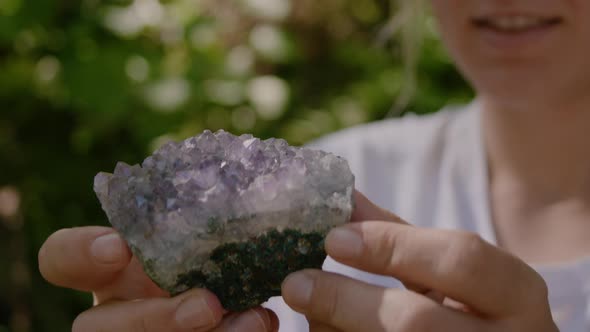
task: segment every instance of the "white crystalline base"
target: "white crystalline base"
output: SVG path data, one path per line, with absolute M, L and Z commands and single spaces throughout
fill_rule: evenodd
M 157 284 L 173 293 L 178 293 L 186 290 L 186 286 L 176 284 L 179 275 L 195 270 L 201 270 L 204 274 L 214 273 L 219 270 L 217 266 L 209 260 L 210 253 L 218 247 L 228 243 L 244 242 L 272 230 L 282 231 L 286 229 L 297 230 L 304 234 L 315 233 L 326 234 L 331 228 L 344 224 L 350 217 L 351 210 L 350 203 L 351 192 L 346 195 L 337 195 L 326 201 L 322 205 L 296 206 L 288 210 L 272 212 L 264 212 L 231 220 L 211 220 L 206 232 L 186 228 L 181 231 L 169 231 L 147 239 L 141 234 L 127 236 L 127 241 L 136 253 L 140 255 L 143 261 L 149 261 L 154 269 L 148 272 Z

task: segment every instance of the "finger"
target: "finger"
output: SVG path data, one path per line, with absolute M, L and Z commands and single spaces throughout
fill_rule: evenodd
M 258 307 L 242 313 L 234 313 L 227 316 L 213 332 L 270 332 L 278 331 L 278 319 L 275 313 L 265 308 Z
M 158 298 L 134 301 L 114 302 L 97 306 L 79 315 L 74 322 L 72 330 L 76 332 L 113 331 L 136 331 L 140 332 L 163 331 L 208 331 L 216 326 L 221 321 L 223 314 L 221 305 L 215 296 L 206 290 L 195 289 L 173 298 Z
M 389 275 L 404 281 L 408 281 L 426 288 L 438 291 L 453 299 L 465 304 L 479 312 L 491 315 L 511 314 L 540 303 L 547 302 L 547 292 L 545 284 L 541 277 L 531 268 L 523 262 L 486 242 L 477 236 L 466 232 L 424 229 L 386 222 L 367 222 L 355 224 L 350 224 L 332 231 L 326 238 L 326 251 L 336 260 L 353 267 L 373 273 Z
M 309 325 L 309 331 L 312 332 L 342 332 L 336 328 L 317 321 L 311 320 L 308 319 Z
M 91 291 L 104 285 L 118 276 L 130 262 L 132 255 L 122 238 L 111 228 L 101 227 L 82 227 L 78 228 L 63 229 L 52 234 L 46 241 L 41 248 L 38 255 L 40 272 L 47 281 L 59 286 L 85 291 Z
M 378 206 L 372 202 L 365 196 L 360 192 L 355 190 L 353 195 L 354 205 L 354 209 L 351 216 L 351 221 L 356 222 L 368 220 L 377 220 L 390 221 L 404 224 L 408 224 L 399 217 L 391 212 Z
M 95 290 L 95 304 L 101 303 L 114 300 L 132 300 L 150 297 L 169 297 L 168 293 L 158 287 L 145 273 L 141 264 L 134 256 L 130 263 L 116 278 L 102 287 Z
M 272 310 L 268 309 L 266 309 L 269 315 L 271 323 L 271 327 L 270 331 L 274 332 L 278 332 L 280 327 L 280 322 L 278 316 Z
M 390 221 L 402 224 L 409 224 L 391 212 L 376 205 L 360 192 L 355 190 L 353 197 L 355 204 L 351 219 L 352 222 L 360 222 L 370 220 L 377 220 Z M 431 290 L 408 281 L 403 281 L 403 283 L 406 288 L 421 294 L 427 293 Z
M 283 284 L 282 293 L 286 303 L 295 310 L 307 316 L 311 321 L 320 322 L 344 331 L 454 331 L 485 331 L 484 324 L 478 319 L 439 305 L 435 302 L 419 294 L 399 289 L 387 289 L 364 283 L 341 275 L 314 270 L 305 270 L 290 275 Z

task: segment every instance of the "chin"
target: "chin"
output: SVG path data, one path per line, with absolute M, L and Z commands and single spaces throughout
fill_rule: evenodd
M 494 84 L 481 84 L 475 88 L 478 96 L 488 102 L 492 103 L 497 107 L 509 110 L 514 110 L 525 111 L 531 109 L 536 109 L 543 108 L 551 104 L 557 99 L 547 88 L 542 86 L 536 82 L 532 82 L 513 80 L 512 81 L 498 82 Z
M 553 66 L 547 65 L 546 67 L 524 68 L 491 68 L 491 70 L 482 71 L 465 75 L 476 91 L 478 95 L 495 104 L 504 108 L 518 109 L 523 110 L 560 109 L 573 102 L 590 102 L 590 95 L 587 90 L 590 85 L 590 73 L 586 73 L 584 67 L 580 67 L 576 70 L 567 71 L 562 65 L 557 72 L 552 70 Z
M 562 84 L 564 78 L 555 75 L 547 70 L 543 71 L 538 67 L 523 66 L 519 67 L 513 66 L 487 66 L 485 70 L 475 71 L 465 70 L 464 74 L 479 96 L 483 96 L 497 104 L 499 103 L 522 107 L 532 107 L 536 105 L 542 106 L 560 98 L 559 96 L 564 94 L 564 87 L 569 84 Z

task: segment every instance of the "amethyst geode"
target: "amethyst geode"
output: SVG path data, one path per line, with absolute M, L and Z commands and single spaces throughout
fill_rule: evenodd
M 284 140 L 276 139 L 260 140 L 250 135 L 235 136 L 223 131 L 205 133 L 178 143 L 169 143 L 144 160 L 141 166 L 118 163 L 113 174 L 99 173 L 95 178 L 94 189 L 112 225 L 122 234 L 150 277 L 161 287 L 174 295 L 194 287 L 205 287 L 217 294 L 226 309 L 234 311 L 255 306 L 280 293 L 280 285 L 287 274 L 300 269 L 321 267 L 326 255 L 323 248 L 323 237 L 333 227 L 347 222 L 351 214 L 354 177 L 344 159 L 326 152 L 289 146 Z

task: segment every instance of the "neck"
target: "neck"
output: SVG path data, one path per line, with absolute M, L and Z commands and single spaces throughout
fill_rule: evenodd
M 529 104 L 528 108 L 521 105 L 499 105 L 482 96 L 480 100 L 483 110 L 484 137 L 488 156 L 492 185 L 535 203 L 545 205 L 572 199 L 578 200 L 583 199 L 590 204 L 590 101 L 577 104 L 542 105 L 539 103 Z

